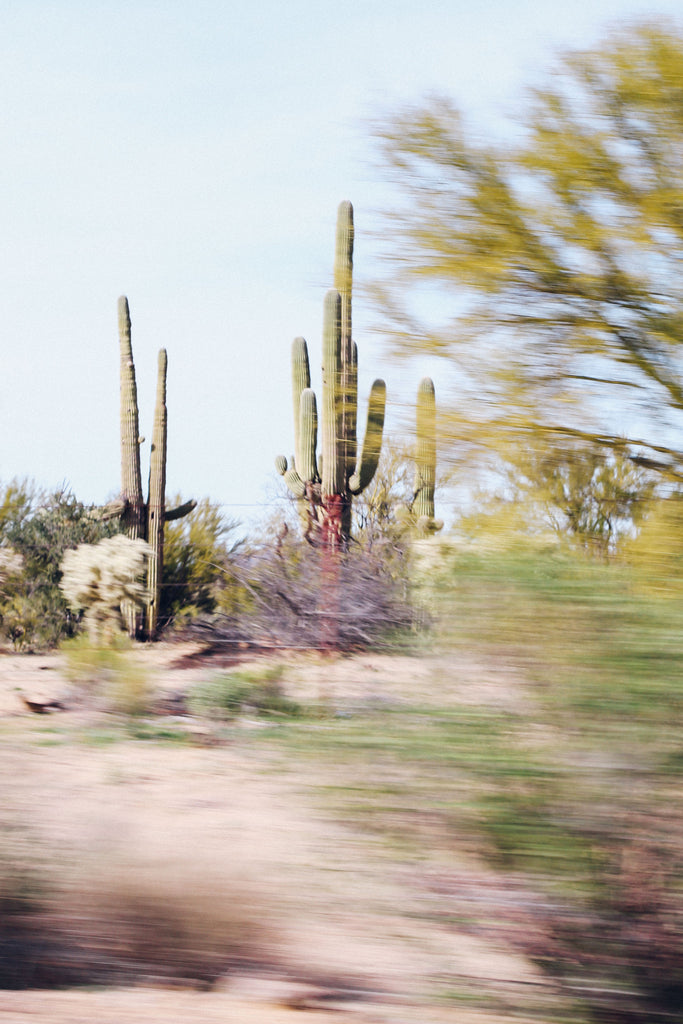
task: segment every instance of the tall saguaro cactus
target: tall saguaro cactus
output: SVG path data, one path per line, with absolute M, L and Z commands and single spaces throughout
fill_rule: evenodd
M 151 450 L 147 510 L 147 540 L 152 552 L 149 560 L 148 575 L 148 594 L 146 610 L 146 634 L 151 637 L 156 633 L 163 569 L 167 436 L 166 380 L 167 372 L 167 354 L 165 349 L 160 349 L 158 356 L 158 372 L 156 398 Z
M 330 551 L 345 547 L 350 535 L 352 498 L 366 488 L 375 474 L 381 449 L 387 389 L 383 380 L 377 378 L 372 386 L 368 403 L 368 420 L 360 458 L 357 453 L 357 347 L 351 336 L 351 303 L 354 229 L 352 203 L 345 201 L 339 205 L 336 235 L 334 278 L 335 287 L 326 293 L 324 302 L 321 413 L 321 459 L 316 458 L 318 434 L 318 411 L 316 397 L 310 386 L 310 369 L 307 345 L 303 338 L 296 338 L 292 347 L 292 377 L 294 416 L 295 451 L 292 466 L 283 455 L 277 458 L 276 465 L 294 496 L 306 502 L 309 530 L 319 527 L 323 546 Z
M 444 524 L 434 518 L 435 511 L 434 500 L 436 469 L 436 409 L 434 384 L 428 376 L 420 381 L 417 395 L 416 418 L 416 433 L 417 437 L 412 512 L 418 531 L 423 534 L 437 532 Z
M 145 538 L 145 507 L 143 497 L 139 447 L 143 439 L 140 435 L 136 378 L 132 350 L 130 313 L 127 298 L 123 296 L 118 299 L 118 315 L 120 350 L 120 411 L 121 433 L 121 497 L 125 504 L 123 519 L 128 536 L 132 539 Z
M 167 437 L 166 381 L 167 375 L 167 354 L 165 349 L 159 350 L 156 400 L 150 461 L 148 500 L 143 499 L 140 459 L 140 445 L 144 439 L 139 435 L 139 418 L 136 381 L 131 338 L 131 321 L 127 298 L 123 295 L 118 301 L 120 356 L 121 424 L 121 516 L 129 538 L 147 540 L 151 550 L 148 561 L 147 590 L 143 620 L 138 610 L 133 603 L 124 606 L 123 613 L 128 631 L 132 637 L 143 635 L 152 640 L 157 628 L 163 570 L 164 523 L 187 515 L 197 503 L 190 501 L 175 509 L 166 512 L 165 500 Z

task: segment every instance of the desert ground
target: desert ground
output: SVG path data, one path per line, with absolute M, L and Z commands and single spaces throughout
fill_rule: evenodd
M 183 696 L 214 674 L 278 659 L 288 697 L 320 710 L 309 727 L 323 733 L 329 720 L 367 707 L 390 708 L 407 701 L 506 705 L 523 700 L 523 687 L 494 665 L 424 656 L 358 655 L 332 658 L 298 653 L 207 652 L 195 645 L 158 644 L 136 651 L 153 689 L 150 712 L 131 726 L 68 680 L 63 655 L 0 655 L 1 878 L 6 900 L 18 890 L 34 908 L 0 934 L 5 953 L 18 959 L 13 986 L 0 990 L 0 1023 L 29 1024 L 218 1022 L 288 1024 L 313 1013 L 319 1023 L 344 1021 L 488 1024 L 503 1020 L 539 1020 L 538 1009 L 552 996 L 547 979 L 505 938 L 517 920 L 514 892 L 467 843 L 430 841 L 430 820 L 424 822 L 424 843 L 403 847 L 339 808 L 355 783 L 345 766 L 300 756 L 296 744 L 262 742 L 265 732 L 287 727 L 245 713 L 227 727 L 187 714 Z

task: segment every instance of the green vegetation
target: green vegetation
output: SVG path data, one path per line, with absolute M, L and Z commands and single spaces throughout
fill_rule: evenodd
M 285 456 L 278 456 L 275 464 L 293 495 L 303 504 L 306 537 L 315 540 L 319 531 L 323 545 L 330 549 L 346 548 L 350 539 L 353 497 L 366 489 L 375 474 L 381 451 L 387 387 L 382 379 L 375 380 L 371 389 L 364 442 L 359 457 L 357 444 L 358 366 L 357 346 L 352 337 L 352 280 L 354 229 L 352 203 L 345 201 L 339 205 L 336 235 L 334 286 L 325 297 L 323 323 L 322 401 L 321 424 L 321 456 L 317 458 L 318 414 L 316 398 L 311 383 L 307 344 L 303 338 L 295 338 L 292 348 L 292 376 L 295 446 L 293 465 L 289 466 Z
M 387 175 L 399 193 L 387 220 L 385 274 L 376 289 L 384 326 L 402 353 L 427 352 L 445 357 L 457 379 L 458 404 L 450 420 L 455 451 L 491 468 L 499 458 L 541 440 L 548 454 L 579 441 L 621 454 L 670 478 L 681 479 L 683 467 L 677 442 L 683 397 L 680 357 L 683 334 L 682 245 L 683 165 L 679 157 L 683 118 L 680 99 L 683 35 L 667 24 L 647 24 L 616 31 L 594 50 L 564 54 L 545 83 L 530 89 L 516 129 L 499 142 L 484 141 L 450 99 L 439 97 L 406 108 L 376 127 Z
M 435 508 L 434 499 L 436 472 L 436 410 L 434 385 L 430 378 L 423 378 L 419 384 L 416 407 L 416 448 L 414 488 L 411 509 L 418 531 L 424 535 L 442 529 L 443 523 L 434 519 Z
M 4 557 L 0 571 L 0 634 L 18 650 L 31 651 L 54 647 L 64 638 L 72 636 L 78 631 L 79 617 L 70 611 L 59 587 L 61 576 L 60 564 L 65 551 L 82 543 L 93 544 L 118 531 L 118 524 L 100 520 L 94 510 L 85 506 L 67 491 L 43 492 L 28 481 L 12 481 L 0 490 L 0 544 Z
M 164 559 L 164 525 L 188 514 L 197 503 L 190 501 L 171 510 L 166 509 L 167 412 L 166 405 L 167 355 L 165 349 L 159 350 L 157 385 L 151 450 L 148 501 L 143 500 L 139 445 L 143 439 L 140 434 L 136 379 L 131 340 L 131 322 L 127 298 L 123 295 L 118 302 L 120 352 L 121 438 L 121 499 L 111 506 L 111 515 L 118 514 L 130 540 L 147 540 L 151 548 L 147 577 L 147 595 L 143 617 L 135 604 L 127 601 L 124 610 L 129 635 L 154 639 L 158 627 Z
M 250 602 L 249 595 L 230 571 L 244 545 L 241 541 L 231 541 L 231 535 L 237 530 L 238 523 L 225 517 L 219 505 L 205 498 L 184 518 L 165 523 L 164 534 L 164 573 L 160 596 L 159 621 L 162 627 L 185 625 L 197 617 L 211 615 L 219 612 L 230 613 Z M 173 503 L 181 507 L 185 504 L 179 495 Z
M 303 709 L 294 701 L 286 697 L 282 684 L 283 668 L 276 665 L 266 667 L 261 670 L 239 671 L 213 678 L 194 688 L 188 697 L 188 706 L 191 713 L 214 720 L 231 720 L 244 712 L 266 717 L 299 717 Z
M 149 673 L 134 652 L 132 643 L 125 633 L 120 632 L 110 637 L 107 644 L 93 643 L 89 636 L 81 635 L 62 644 L 61 649 L 65 656 L 65 671 L 82 700 L 94 702 L 107 710 L 134 719 L 148 713 L 152 702 L 152 688 Z
M 62 576 L 59 585 L 71 609 L 76 612 L 82 612 L 91 642 L 95 645 L 109 645 L 123 627 L 122 609 L 128 605 L 144 608 L 149 595 L 142 580 L 145 575 L 153 550 L 141 539 L 133 540 L 120 534 L 93 544 L 82 544 L 65 552 L 61 565 Z
M 477 852 L 498 868 L 508 895 L 500 906 L 500 891 L 483 903 L 500 921 L 517 923 L 505 936 L 556 978 L 575 1008 L 573 1020 L 680 1021 L 683 1002 L 683 849 L 681 779 L 683 768 L 683 603 L 677 598 L 662 602 L 638 591 L 636 574 L 626 565 L 606 564 L 555 547 L 544 551 L 519 545 L 511 551 L 454 552 L 443 546 L 428 575 L 431 601 L 440 621 L 440 650 L 427 703 L 405 700 L 357 708 L 321 723 L 304 720 L 263 738 L 323 767 L 321 781 L 339 813 L 381 836 L 396 856 L 435 860 L 443 874 L 452 855 L 455 872 L 461 852 Z M 473 915 L 471 906 L 449 888 L 441 909 L 443 918 Z M 475 914 L 476 926 L 497 934 Z M 476 667 L 461 673 L 461 659 Z

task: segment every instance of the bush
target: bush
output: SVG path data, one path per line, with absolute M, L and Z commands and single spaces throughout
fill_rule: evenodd
M 122 610 L 124 603 L 143 608 L 147 592 L 143 579 L 152 550 L 142 539 L 134 539 L 120 534 L 103 540 L 95 544 L 82 544 L 65 552 L 61 565 L 62 577 L 59 586 L 72 610 L 82 611 L 91 640 L 95 645 L 110 641 L 124 626 Z
M 262 716 L 281 716 L 296 717 L 301 714 L 301 708 L 297 703 L 286 697 L 281 684 L 282 670 L 280 666 L 273 666 L 260 671 L 242 671 L 216 677 L 193 689 L 187 702 L 191 714 L 222 720 L 233 718 L 246 711 Z
M 229 539 L 237 528 L 238 522 L 225 518 L 219 505 L 205 497 L 187 517 L 166 523 L 164 533 L 164 566 L 160 610 L 160 623 L 162 627 L 170 624 L 181 625 L 201 615 L 211 615 L 219 609 L 230 611 L 239 599 L 238 588 L 230 574 L 226 570 L 241 544 L 239 540 L 231 543 Z M 184 503 L 179 495 L 171 504 L 178 505 Z
M 6 578 L 0 596 L 0 635 L 20 650 L 36 650 L 54 647 L 61 639 L 75 635 L 79 630 L 80 616 L 71 612 L 59 588 L 61 576 L 60 564 L 65 551 L 82 543 L 91 544 L 119 532 L 119 520 L 105 521 L 99 518 L 95 510 L 82 504 L 68 491 L 41 492 L 28 481 L 13 481 L 0 491 L 0 546 L 22 560 L 22 571 Z
M 516 666 L 527 682 L 518 710 L 501 720 L 500 710 L 492 708 L 470 781 L 494 862 L 547 896 L 529 929 L 520 928 L 517 941 L 582 1004 L 583 1012 L 593 1020 L 647 1022 L 683 1019 L 683 848 L 680 829 L 683 708 L 683 604 L 679 595 L 665 603 L 642 594 L 633 573 L 626 566 L 600 564 L 578 555 L 518 549 L 513 552 L 450 555 L 434 582 L 441 604 L 442 630 L 449 645 L 495 658 L 503 673 Z
M 280 527 L 275 544 L 271 536 L 240 552 L 231 562 L 229 571 L 247 598 L 230 613 L 200 618 L 189 627 L 187 634 L 196 638 L 232 644 L 247 642 L 266 647 L 357 649 L 372 647 L 396 648 L 412 641 L 418 618 L 412 604 L 409 577 L 410 563 L 408 546 L 395 537 L 367 539 L 365 544 L 354 543 L 343 557 L 336 559 L 300 540 L 291 529 Z
M 65 660 L 65 673 L 83 698 L 99 700 L 107 710 L 133 718 L 149 712 L 152 696 L 152 690 L 148 671 L 136 656 L 130 639 L 124 632 L 112 638 L 107 646 L 93 644 L 87 635 L 83 634 L 64 642 L 61 647 Z

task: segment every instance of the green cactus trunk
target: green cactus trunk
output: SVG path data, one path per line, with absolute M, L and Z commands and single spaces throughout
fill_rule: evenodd
M 125 297 L 121 297 L 118 302 L 120 357 L 121 444 L 121 463 L 122 499 L 128 504 L 123 516 L 128 536 L 132 539 L 145 538 L 145 508 L 142 489 L 140 461 L 140 435 L 136 379 L 131 340 L 131 324 L 128 302 Z
M 131 322 L 127 298 L 123 296 L 118 299 L 118 315 L 120 354 L 121 490 L 121 497 L 124 504 L 122 518 L 127 536 L 131 539 L 146 539 L 146 511 L 143 497 L 140 462 L 140 439 L 137 390 L 131 338 Z M 140 611 L 133 602 L 126 602 L 122 608 L 123 618 L 129 633 L 133 637 L 138 634 L 141 624 Z
M 311 390 L 308 354 L 305 339 L 296 338 L 292 348 L 292 369 L 295 439 L 295 463 L 290 467 L 283 456 L 278 457 L 276 465 L 294 496 L 306 502 L 309 527 L 305 532 L 308 539 L 316 534 L 326 551 L 343 550 L 351 537 L 352 497 L 366 488 L 374 476 L 381 449 L 386 393 L 384 382 L 378 379 L 372 386 L 368 410 L 368 424 L 360 458 L 358 459 L 357 428 L 357 347 L 351 336 L 352 314 L 352 283 L 354 226 L 352 205 L 345 201 L 339 206 L 335 243 L 334 286 L 325 296 L 323 324 L 322 397 L 320 408 L 321 442 L 322 456 L 316 460 L 318 412 L 314 394 Z
M 435 429 L 435 393 L 433 383 L 430 378 L 422 378 L 418 388 L 416 414 L 416 425 L 417 443 L 413 511 L 418 518 L 424 516 L 434 518 L 434 499 L 436 452 Z
M 165 349 L 159 352 L 156 402 L 150 462 L 148 502 L 143 499 L 140 459 L 140 445 L 144 439 L 140 437 L 137 391 L 131 339 L 131 322 L 127 298 L 123 295 L 118 301 L 118 312 L 120 349 L 121 497 L 120 508 L 116 507 L 129 538 L 147 540 L 153 550 L 149 560 L 147 583 L 148 596 L 144 616 L 133 603 L 126 603 L 122 608 L 125 625 L 131 637 L 153 639 L 157 629 L 161 589 L 163 578 L 163 535 L 165 522 L 183 517 L 194 509 L 196 502 L 192 500 L 175 509 L 167 511 L 165 505 L 167 438 L 166 382 L 167 374 L 167 355 Z
M 416 434 L 417 438 L 412 510 L 413 519 L 419 533 L 423 535 L 436 532 L 443 527 L 443 522 L 434 519 L 435 511 L 434 497 L 436 473 L 436 414 L 435 391 L 432 380 L 426 376 L 420 382 L 417 395 L 416 418 Z
M 323 316 L 322 402 L 321 412 L 322 424 L 322 491 L 323 499 L 343 491 L 344 485 L 345 464 L 340 433 L 342 424 L 342 404 L 339 390 L 341 377 L 341 354 L 340 350 L 341 330 L 341 302 L 339 293 L 332 289 L 325 296 Z
M 152 551 L 149 561 L 148 574 L 148 593 L 145 612 L 147 638 L 153 639 L 157 629 L 163 571 L 167 437 L 166 382 L 167 374 L 167 352 L 163 349 L 159 351 L 156 400 L 150 460 L 149 487 L 147 509 L 147 539 Z

